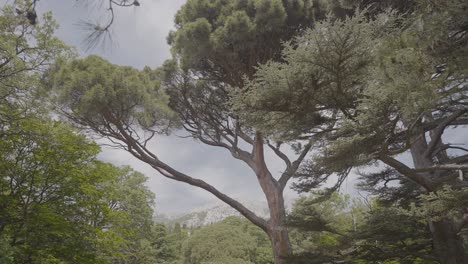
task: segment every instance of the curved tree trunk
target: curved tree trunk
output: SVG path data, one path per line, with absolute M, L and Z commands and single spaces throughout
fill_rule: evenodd
M 286 226 L 286 213 L 284 204 L 283 191 L 288 181 L 296 170 L 310 148 L 310 145 L 305 147 L 302 153 L 297 160 L 292 163 L 288 161 L 288 167 L 279 180 L 275 179 L 267 168 L 264 156 L 264 143 L 262 135 L 258 132 L 252 143 L 253 148 L 251 154 L 238 149 L 232 149 L 233 156 L 242 160 L 248 164 L 254 172 L 265 196 L 268 203 L 270 214 L 270 219 L 266 220 L 258 216 L 242 204 L 216 189 L 215 187 L 199 179 L 193 178 L 171 167 L 163 162 L 143 145 L 136 140 L 126 131 L 124 126 L 118 122 L 111 116 L 106 116 L 110 123 L 114 123 L 121 135 L 113 136 L 128 146 L 127 151 L 140 160 L 148 164 L 167 178 L 177 181 L 183 182 L 203 189 L 209 192 L 239 212 L 255 225 L 259 227 L 267 233 L 271 241 L 275 264 L 286 264 L 281 258 L 291 255 L 292 251 Z
M 267 226 L 266 231 L 270 239 L 274 256 L 274 264 L 281 264 L 285 262 L 281 258 L 292 255 L 292 250 L 289 238 L 288 230 L 286 226 L 286 210 L 285 210 L 283 193 L 284 185 L 277 181 L 271 174 L 266 165 L 264 157 L 263 140 L 261 135 L 257 132 L 253 152 L 253 162 L 252 167 L 255 171 L 257 178 L 266 197 L 270 213 L 270 218 L 267 222 Z

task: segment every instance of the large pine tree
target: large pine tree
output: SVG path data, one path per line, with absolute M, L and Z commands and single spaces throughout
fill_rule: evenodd
M 420 2 L 404 13 L 393 11 L 377 14 L 366 12 L 342 22 L 329 20 L 309 31 L 284 49 L 284 62 L 271 62 L 261 66 L 253 81 L 248 82 L 249 93 L 238 95 L 233 104 L 244 120 L 262 130 L 284 138 L 313 138 L 318 145 L 317 154 L 299 175 L 304 181 L 300 187 L 305 190 L 315 187 L 333 174 L 345 176 L 350 168 L 377 163 L 387 166 L 386 170 L 390 170 L 404 177 L 412 183 L 413 192 L 426 194 L 420 198 L 427 203 L 417 204 L 426 214 L 439 260 L 443 263 L 466 263 L 466 256 L 460 231 L 467 224 L 466 217 L 467 202 L 446 197 L 464 197 L 467 187 L 466 175 L 468 159 L 466 146 L 458 146 L 448 138 L 442 138 L 443 133 L 456 126 L 458 134 L 464 134 L 468 116 L 466 96 L 467 90 L 467 19 L 464 12 L 468 7 L 466 1 L 454 1 Z M 403 163 L 399 154 L 408 154 L 413 164 Z M 402 190 L 410 185 L 404 184 Z

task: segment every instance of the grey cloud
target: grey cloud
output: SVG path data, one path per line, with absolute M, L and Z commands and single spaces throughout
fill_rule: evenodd
M 191 139 L 183 139 L 172 136 L 170 137 L 158 137 L 148 146 L 152 151 L 158 155 L 161 159 L 175 168 L 196 178 L 204 180 L 224 192 L 233 197 L 240 197 L 251 200 L 262 200 L 262 194 L 260 190 L 255 176 L 249 168 L 243 163 L 232 158 L 228 152 L 222 149 L 216 149 L 194 141 Z M 151 190 L 155 192 L 157 199 L 157 207 L 159 211 L 167 213 L 177 213 L 187 211 L 201 206 L 208 203 L 215 203 L 218 199 L 203 190 L 178 182 L 166 179 L 155 171 L 149 166 L 138 161 L 125 151 L 107 148 L 104 148 L 100 156 L 101 159 L 120 165 L 129 165 L 137 170 L 142 172 L 150 178 L 148 185 Z
M 166 42 L 166 36 L 173 27 L 173 18 L 176 12 L 185 1 L 183 0 L 151 0 L 141 1 L 141 7 L 119 8 L 115 9 L 116 17 L 112 29 L 112 42 L 105 46 L 86 52 L 83 42 L 89 32 L 84 31 L 79 22 L 87 21 L 104 23 L 108 17 L 104 6 L 93 4 L 93 1 L 51 0 L 39 1 L 37 8 L 39 13 L 51 10 L 55 18 L 61 26 L 56 34 L 68 44 L 77 47 L 81 54 L 87 54 L 94 53 L 103 57 L 116 64 L 129 65 L 139 68 L 146 66 L 155 67 L 159 66 L 164 60 L 169 58 L 170 54 L 169 47 Z

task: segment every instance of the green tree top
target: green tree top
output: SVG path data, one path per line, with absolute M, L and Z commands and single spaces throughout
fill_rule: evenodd
M 31 114 L 38 115 L 40 108 L 44 108 L 44 101 L 38 102 L 36 97 L 41 91 L 39 81 L 42 77 L 42 74 L 57 58 L 70 55 L 70 49 L 60 40 L 53 35 L 58 26 L 56 22 L 52 19 L 51 13 L 45 13 L 39 21 L 32 26 L 25 13 L 20 13 L 15 10 L 15 6 L 20 8 L 26 6 L 28 2 L 24 1 L 15 1 L 15 5 L 5 5 L 0 8 L 0 125 L 0 138 L 4 133 L 5 127 L 7 120 L 22 118 L 27 114 Z
M 392 22 L 390 16 L 382 16 L 368 24 L 364 14 L 360 13 L 353 17 L 337 21 L 332 17 L 315 24 L 314 28 L 306 30 L 303 34 L 295 38 L 292 42 L 285 45 L 283 51 L 283 62 L 271 61 L 258 67 L 255 78 L 245 82 L 247 92 L 235 92 L 232 100 L 234 108 L 242 120 L 266 133 L 285 139 L 292 139 L 332 128 L 335 120 L 341 116 L 352 116 L 352 112 L 361 96 L 359 92 L 363 88 L 364 78 L 369 72 L 369 67 L 372 61 L 372 51 L 378 43 L 374 40 Z
M 132 124 L 145 128 L 152 133 L 166 133 L 173 124 L 173 115 L 167 104 L 168 99 L 164 91 L 160 88 L 159 81 L 154 77 L 154 73 L 149 68 L 139 71 L 131 67 L 114 65 L 96 56 L 90 56 L 81 60 L 76 60 L 71 63 L 60 66 L 54 76 L 54 85 L 61 88 L 58 100 L 59 104 L 64 103 L 62 109 L 64 113 L 72 112 L 76 114 L 74 120 L 78 123 L 92 128 L 105 133 L 112 121 L 117 125 L 125 127 Z M 122 128 L 116 127 L 117 130 Z
M 242 79 L 244 74 L 251 78 L 258 63 L 263 63 L 271 59 L 279 59 L 282 41 L 287 41 L 294 35 L 312 24 L 316 16 L 323 16 L 325 7 L 319 4 L 320 1 L 302 0 L 298 1 L 284 0 L 237 0 L 233 1 L 217 0 L 190 0 L 178 11 L 175 20 L 177 30 L 170 33 L 168 40 L 172 47 L 174 55 L 181 60 L 182 69 L 189 69 L 203 76 L 215 79 L 229 84 L 233 86 L 242 86 Z

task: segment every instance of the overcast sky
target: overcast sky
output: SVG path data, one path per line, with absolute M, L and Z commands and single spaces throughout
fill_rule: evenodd
M 97 54 L 116 64 L 133 66 L 140 69 L 145 66 L 158 67 L 162 62 L 170 57 L 169 47 L 166 42 L 166 36 L 173 27 L 173 17 L 185 0 L 141 0 L 141 7 L 121 8 L 116 10 L 116 19 L 113 27 L 112 44 L 88 52 L 83 45 L 83 41 L 86 37 L 86 33 L 77 25 L 84 21 L 96 21 L 105 18 L 105 12 L 97 6 L 79 4 L 87 1 L 59 0 L 41 0 L 37 6 L 38 12 L 52 11 L 53 15 L 60 25 L 57 35 L 68 44 L 76 47 L 82 56 L 90 54 Z M 183 172 L 195 177 L 203 179 L 233 197 L 241 200 L 256 201 L 264 201 L 263 195 L 254 175 L 246 165 L 234 159 L 224 149 L 216 149 L 196 142 L 191 139 L 184 139 L 173 136 L 156 138 L 150 147 L 160 156 L 162 160 Z M 175 182 L 164 178 L 148 166 L 140 162 L 124 151 L 120 150 L 104 148 L 100 158 L 118 165 L 129 165 L 148 176 L 149 180 L 148 185 L 156 195 L 156 209 L 158 213 L 175 214 L 192 211 L 197 208 L 204 207 L 217 203 L 217 198 L 203 190 L 179 182 Z M 272 172 L 278 176 L 284 165 L 269 152 L 268 161 Z M 291 190 L 286 190 L 286 196 L 290 199 L 297 195 Z

